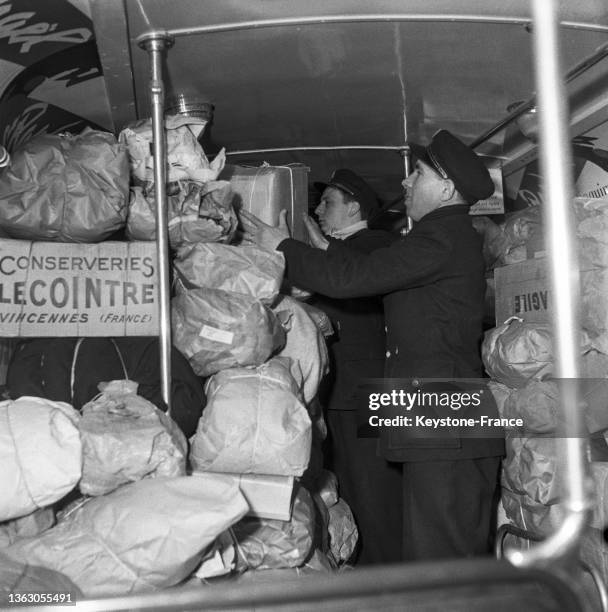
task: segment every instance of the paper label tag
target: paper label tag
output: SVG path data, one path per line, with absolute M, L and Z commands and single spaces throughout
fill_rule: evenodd
M 504 203 L 504 197 L 502 177 L 502 171 L 501 167 L 489 167 L 488 169 L 490 176 L 494 182 L 495 190 L 492 196 L 486 199 L 479 201 L 470 207 L 469 214 L 474 215 L 481 215 L 504 214 L 505 210 Z
M 225 344 L 232 344 L 234 336 L 235 335 L 231 332 L 212 327 L 204 324 L 198 336 L 202 337 Z

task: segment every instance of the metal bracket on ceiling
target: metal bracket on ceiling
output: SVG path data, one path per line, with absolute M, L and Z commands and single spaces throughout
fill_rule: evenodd
M 137 37 L 136 42 L 139 47 L 147 51 L 151 50 L 153 46 L 157 48 L 154 50 L 159 50 L 171 48 L 175 42 L 175 37 L 165 30 L 147 32 Z

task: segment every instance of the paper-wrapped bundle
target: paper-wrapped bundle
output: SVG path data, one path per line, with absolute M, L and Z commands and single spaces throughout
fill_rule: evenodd
M 535 323 L 526 323 L 516 318 L 512 318 L 507 322 L 488 331 L 485 336 L 482 346 L 482 359 L 487 372 L 491 377 L 512 388 L 523 387 L 530 379 L 540 379 L 552 373 L 554 360 L 551 330 L 549 324 Z
M 222 476 L 206 474 L 196 478 L 190 477 L 147 479 L 121 487 L 108 495 L 86 499 L 60 520 L 56 526 L 39 536 L 20 540 L 3 551 L 13 559 L 45 567 L 66 574 L 88 597 L 149 591 L 174 585 L 186 578 L 199 564 L 206 549 L 219 534 L 243 517 L 249 507 L 236 484 Z
M 300 487 L 294 499 L 292 517 L 290 521 L 283 521 L 271 519 L 259 519 L 246 517 L 234 526 L 233 530 L 239 545 L 239 551 L 245 558 L 246 565 L 251 569 L 273 569 L 299 567 L 305 563 L 312 551 L 315 529 L 315 504 L 305 487 Z
M 308 241 L 308 234 L 302 217 L 308 210 L 308 178 L 309 168 L 300 164 L 294 164 L 286 166 L 271 166 L 265 163 L 258 167 L 247 167 L 227 164 L 218 178 L 229 181 L 234 195 L 234 206 L 252 213 L 269 225 L 276 226 L 281 210 L 287 210 L 287 223 L 291 231 L 291 236 L 299 240 Z
M 7 546 L 21 538 L 37 535 L 52 527 L 55 523 L 55 513 L 52 506 L 48 506 L 37 510 L 25 516 L 0 523 L 0 549 Z
M 325 338 L 334 335 L 334 330 L 330 318 L 324 311 L 319 308 L 302 301 L 299 301 L 299 303 L 306 311 L 316 324 Z
M 504 233 L 503 228 L 487 216 L 472 216 L 472 223 L 477 232 L 483 237 L 483 254 L 487 269 L 493 269 L 499 259 L 508 250 L 508 240 Z
M 581 325 L 588 335 L 592 347 L 608 355 L 608 301 L 605 297 L 608 293 L 608 267 L 581 272 Z
M 199 422 L 197 431 L 191 442 L 190 460 L 194 470 L 291 476 L 301 476 L 309 463 L 312 437 L 310 417 L 299 399 L 297 386 L 290 373 L 288 359 L 277 357 L 254 369 L 246 368 L 234 368 L 220 372 L 208 381 L 206 389 L 208 403 Z
M 311 491 L 316 494 L 318 494 L 324 505 L 328 508 L 338 503 L 339 499 L 338 488 L 338 483 L 336 475 L 332 472 L 326 469 L 322 469 L 317 477 L 314 481 L 314 485 Z
M 224 148 L 210 164 L 197 138 L 208 123 L 204 118 L 178 115 L 166 115 L 165 120 L 166 150 L 167 160 L 167 182 L 193 180 L 202 183 L 215 180 L 225 164 L 225 153 Z M 135 182 L 150 182 L 154 180 L 153 131 L 151 118 L 134 122 L 121 131 L 119 138 L 120 142 L 125 144 L 128 150 L 130 173 Z
M 599 267 L 608 267 L 608 198 L 595 199 L 578 197 L 574 199 L 574 208 L 576 224 L 577 243 L 579 247 L 579 263 L 581 270 Z
M 303 397 L 307 404 L 311 402 L 316 395 L 322 378 L 328 371 L 329 358 L 325 339 L 316 323 L 298 301 L 286 296 L 282 296 L 280 301 L 273 309 L 281 321 L 286 331 L 286 344 L 277 355 L 291 358 L 291 371 L 296 381 L 300 384 Z
M 518 389 L 512 389 L 495 381 L 489 381 L 487 386 L 494 396 L 500 417 L 512 420 L 521 419 L 521 425 L 514 424 L 506 430 L 515 432 L 520 436 L 528 436 L 532 434 L 539 434 L 556 433 L 563 424 L 560 405 L 560 391 L 557 383 L 553 381 L 543 381 L 531 380 L 525 386 Z M 585 391 L 583 386 L 580 391 Z
M 171 247 L 175 249 L 187 244 L 202 242 L 230 242 L 236 230 L 237 220 L 232 204 L 231 186 L 226 181 L 214 181 L 203 184 L 192 182 L 181 182 L 172 184 L 177 188 L 167 198 L 169 239 Z M 153 184 L 147 183 L 143 186 L 135 186 L 131 187 L 126 232 L 129 239 L 134 240 L 150 241 L 156 239 L 156 202 Z
M 27 561 L 17 561 L 0 552 L 0 606 L 5 610 L 19 605 L 9 600 L 9 595 L 23 594 L 26 600 L 32 594 L 43 594 L 54 598 L 46 601 L 54 601 L 58 603 L 68 604 L 73 603 L 82 598 L 83 594 L 69 578 L 59 572 L 32 564 Z M 53 606 L 43 606 L 48 608 Z
M 68 404 L 32 397 L 22 397 L 16 400 L 0 402 L 0 492 L 0 522 L 27 515 L 60 499 L 75 487 L 81 476 L 82 450 L 78 427 L 79 414 Z
M 329 507 L 329 522 L 328 526 L 330 550 L 335 560 L 339 563 L 348 561 L 354 552 L 358 541 L 358 531 L 353 514 L 349 506 L 342 498 L 337 503 Z
M 86 128 L 80 135 L 38 135 L 12 154 L 11 164 L 0 176 L 0 226 L 13 238 L 65 242 L 100 242 L 125 225 L 129 195 L 129 172 L 125 147 L 117 142 L 112 134 Z
M 581 370 L 581 376 L 584 378 L 608 378 L 608 355 L 593 349 L 582 355 L 580 364 Z
M 560 415 L 560 394 L 557 382 L 531 380 L 525 387 L 512 390 L 504 404 L 501 416 L 512 419 L 519 418 L 523 421 L 522 429 L 528 434 L 540 433 L 544 434 L 556 432 L 561 423 L 563 427 L 563 420 Z
M 519 262 L 527 259 L 529 255 L 532 255 L 539 238 L 542 234 L 542 221 L 540 207 L 529 207 L 522 210 L 517 211 L 507 216 L 503 225 L 503 231 L 506 241 L 505 248 L 499 259 L 499 264 L 506 265 Z
M 247 295 L 269 305 L 276 299 L 280 288 L 285 266 L 284 256 L 280 252 L 264 250 L 253 246 L 232 246 L 221 244 L 212 244 L 198 243 L 184 246 L 179 250 L 173 262 L 176 275 L 178 291 L 200 288 L 208 288 Z
M 608 523 L 608 462 L 590 462 L 591 472 L 594 482 L 594 490 L 595 496 L 594 503 L 593 514 L 590 520 L 590 526 L 596 528 L 603 530 Z
M 532 438 L 525 438 L 514 435 L 508 435 L 506 441 L 507 454 L 503 462 L 503 471 L 502 478 L 503 486 L 515 493 L 527 495 L 530 499 L 539 504 L 548 505 L 557 503 L 563 493 L 563 488 L 560 482 L 558 459 L 556 453 L 556 444 L 560 440 L 552 437 Z
M 497 409 L 500 416 L 503 417 L 504 415 L 504 405 L 509 396 L 512 389 L 501 383 L 492 379 L 487 382 L 487 388 L 492 394 L 496 403 Z
M 195 289 L 178 294 L 172 301 L 172 325 L 174 344 L 188 359 L 195 373 L 200 376 L 208 376 L 226 368 L 260 365 L 266 361 L 274 351 L 282 347 L 285 342 L 285 333 L 273 312 L 259 301 L 245 295 L 210 289 Z
M 511 523 L 523 529 L 531 531 L 541 536 L 549 534 L 557 529 L 561 525 L 564 513 L 562 504 L 557 503 L 550 505 L 545 505 L 541 504 L 524 494 L 517 494 L 503 487 L 501 496 L 503 507 L 508 518 Z
M 79 425 L 83 448 L 83 467 L 80 491 L 87 495 L 103 495 L 126 483 L 152 477 L 176 477 L 186 474 L 187 442 L 184 435 L 172 419 L 146 399 L 137 395 L 137 383 L 127 380 L 117 380 L 100 384 L 101 394 L 83 407 Z

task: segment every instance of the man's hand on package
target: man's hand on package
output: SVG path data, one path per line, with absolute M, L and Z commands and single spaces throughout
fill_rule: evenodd
M 315 247 L 324 250 L 328 250 L 329 242 L 322 232 L 318 224 L 308 215 L 304 213 L 302 217 L 310 239 L 310 244 Z
M 277 227 L 273 227 L 265 223 L 254 215 L 241 209 L 238 214 L 243 230 L 243 242 L 247 244 L 251 244 L 270 251 L 276 250 L 279 244 L 285 239 L 290 237 L 289 229 L 286 220 L 286 210 L 280 211 L 278 225 Z

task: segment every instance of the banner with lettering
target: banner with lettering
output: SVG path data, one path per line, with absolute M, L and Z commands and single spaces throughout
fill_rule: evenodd
M 95 43 L 92 22 L 87 12 L 89 6 L 82 0 L 0 0 L 0 70 L 4 78 L 0 80 L 0 142 L 11 152 L 38 133 L 81 132 L 87 125 L 96 129 L 111 129 L 112 123 L 99 57 Z
M 97 244 L 67 244 L 4 239 L 0 241 L 0 328 L 4 337 L 25 336 L 43 337 L 70 336 L 141 336 L 158 334 L 158 280 L 156 266 L 156 244 L 151 242 L 105 242 Z

